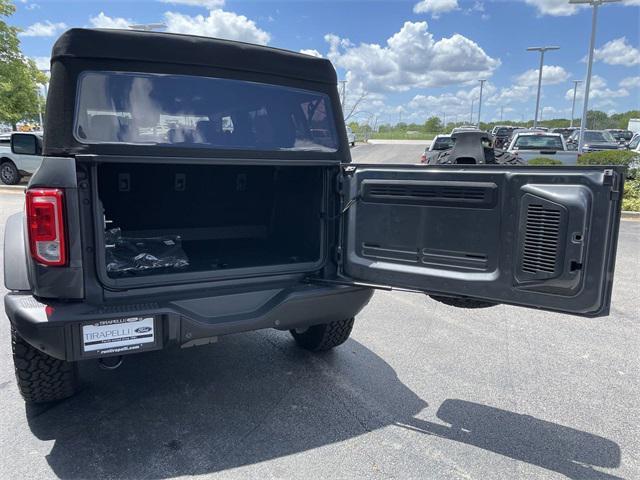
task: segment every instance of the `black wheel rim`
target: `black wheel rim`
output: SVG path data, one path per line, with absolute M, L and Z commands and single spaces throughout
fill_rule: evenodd
M 5 164 L 0 167 L 0 177 L 5 183 L 9 183 L 13 181 L 14 177 L 13 172 L 10 166 L 6 164 Z

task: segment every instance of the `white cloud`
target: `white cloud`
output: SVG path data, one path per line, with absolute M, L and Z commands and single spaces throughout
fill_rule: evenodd
M 640 50 L 634 47 L 628 43 L 626 37 L 621 37 L 605 43 L 601 48 L 594 50 L 594 60 L 603 62 L 610 65 L 618 65 L 631 66 L 640 65 Z
M 500 64 L 500 60 L 490 57 L 478 44 L 459 34 L 436 41 L 428 31 L 427 22 L 405 22 L 402 28 L 386 41 L 386 45 L 363 43 L 356 45 L 347 39 L 331 34 L 324 36 L 330 47 L 327 57 L 337 66 L 347 71 L 347 79 L 353 83 L 352 88 L 360 88 L 370 92 L 406 91 L 412 88 L 421 88 L 459 84 L 490 76 Z
M 457 0 L 421 0 L 420 2 L 414 5 L 413 10 L 416 13 L 430 13 L 433 18 L 438 18 L 440 14 L 456 10 L 460 9 L 459 8 Z
M 633 77 L 627 77 L 620 81 L 619 86 L 622 88 L 640 88 L 640 76 L 635 76 Z
M 435 115 L 440 115 L 444 113 L 453 120 L 453 116 L 462 116 L 461 120 L 466 120 L 470 114 L 472 100 L 475 104 L 475 112 L 473 118 L 474 122 L 476 119 L 480 89 L 478 85 L 470 89 L 460 90 L 454 93 L 446 93 L 438 95 L 416 95 L 408 104 L 410 108 L 417 111 L 425 118 Z M 495 93 L 496 89 L 492 84 L 487 82 L 484 86 L 483 91 L 483 103 Z
M 535 93 L 535 89 L 529 86 L 515 84 L 508 87 L 501 88 L 499 92 L 488 100 L 489 104 L 503 105 L 520 102 L 527 102 Z
M 224 6 L 225 0 L 159 0 L 163 3 L 181 5 L 191 6 L 198 7 L 202 7 L 211 10 L 220 8 Z
M 621 87 L 615 90 L 608 88 L 606 81 L 601 77 L 597 75 L 593 75 L 591 80 L 589 96 L 590 100 L 599 100 L 601 105 L 611 104 L 612 99 L 625 97 L 629 96 L 629 91 L 621 85 Z M 577 99 L 584 99 L 584 84 L 581 84 L 578 88 L 576 95 Z M 572 88 L 566 91 L 565 96 L 566 100 L 572 101 L 574 89 Z
M 488 105 L 508 105 L 514 103 L 521 103 L 529 101 L 536 95 L 538 78 L 538 69 L 530 69 L 515 77 L 514 83 L 510 86 L 501 88 L 495 95 L 487 99 Z M 543 68 L 542 84 L 543 90 L 545 86 L 564 82 L 569 78 L 570 74 L 560 66 L 546 65 Z
M 573 15 L 581 9 L 588 8 L 588 5 L 577 4 L 569 4 L 568 0 L 525 0 L 527 4 L 534 6 L 538 11 L 538 13 L 542 15 L 559 16 L 566 16 Z
M 48 21 L 34 23 L 21 32 L 19 35 L 23 37 L 50 37 L 54 36 L 61 31 L 67 28 L 66 24 L 62 22 L 55 23 L 47 20 Z
M 542 84 L 547 85 L 560 83 L 566 81 L 570 75 L 564 68 L 560 66 L 544 65 L 542 71 Z M 539 69 L 530 69 L 517 77 L 516 82 L 518 85 L 527 86 L 537 86 L 538 81 Z
M 525 0 L 526 3 L 535 7 L 540 15 L 561 16 L 568 16 L 573 15 L 581 10 L 591 7 L 587 4 L 570 4 L 568 0 Z M 640 0 L 623 0 L 622 5 L 627 6 L 640 6 Z
M 35 56 L 37 57 L 32 57 L 32 58 L 35 62 L 38 69 L 41 70 L 49 70 L 50 68 L 50 57 L 48 56 Z
M 117 29 L 128 29 L 130 25 L 137 23 L 131 19 L 127 19 L 120 17 L 111 17 L 107 16 L 104 12 L 100 12 L 96 17 L 90 17 L 89 21 L 92 26 L 96 28 Z
M 320 58 L 324 57 L 323 56 L 318 50 L 314 49 L 302 49 L 298 51 L 304 54 Z
M 167 26 L 166 31 L 171 32 L 243 41 L 258 44 L 267 44 L 270 39 L 270 35 L 256 26 L 255 22 L 242 15 L 217 9 L 209 11 L 206 15 L 197 15 L 193 16 L 176 12 L 169 11 L 164 13 L 164 22 Z M 137 23 L 133 20 L 120 17 L 110 17 L 101 12 L 97 16 L 89 18 L 90 24 L 97 28 L 104 28 L 127 29 L 131 25 Z M 222 5 L 221 1 L 216 4 Z
M 167 31 L 172 32 L 242 41 L 259 44 L 267 44 L 270 40 L 270 34 L 258 27 L 255 22 L 242 15 L 221 10 L 211 10 L 206 16 L 202 15 L 192 16 L 175 12 L 165 12 L 164 16 L 167 27 Z

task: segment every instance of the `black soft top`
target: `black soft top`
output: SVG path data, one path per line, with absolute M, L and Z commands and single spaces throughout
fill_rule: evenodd
M 234 41 L 180 34 L 108 29 L 85 29 L 75 28 L 65 32 L 56 42 L 52 51 L 52 62 L 62 58 L 120 60 L 140 62 L 165 63 L 189 66 L 219 67 L 227 69 L 259 73 L 330 84 L 337 84 L 336 72 L 329 60 L 285 50 Z

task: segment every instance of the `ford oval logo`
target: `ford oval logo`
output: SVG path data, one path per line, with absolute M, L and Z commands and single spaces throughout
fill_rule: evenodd
M 152 328 L 147 326 L 142 326 L 144 327 L 139 327 L 134 330 L 137 333 L 146 333 L 152 330 Z

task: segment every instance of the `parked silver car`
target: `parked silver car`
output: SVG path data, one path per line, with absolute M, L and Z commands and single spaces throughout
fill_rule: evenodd
M 33 174 L 38 169 L 42 162 L 42 132 L 15 132 L 0 135 L 0 181 L 5 184 L 12 185 L 19 183 L 23 176 L 27 176 Z

